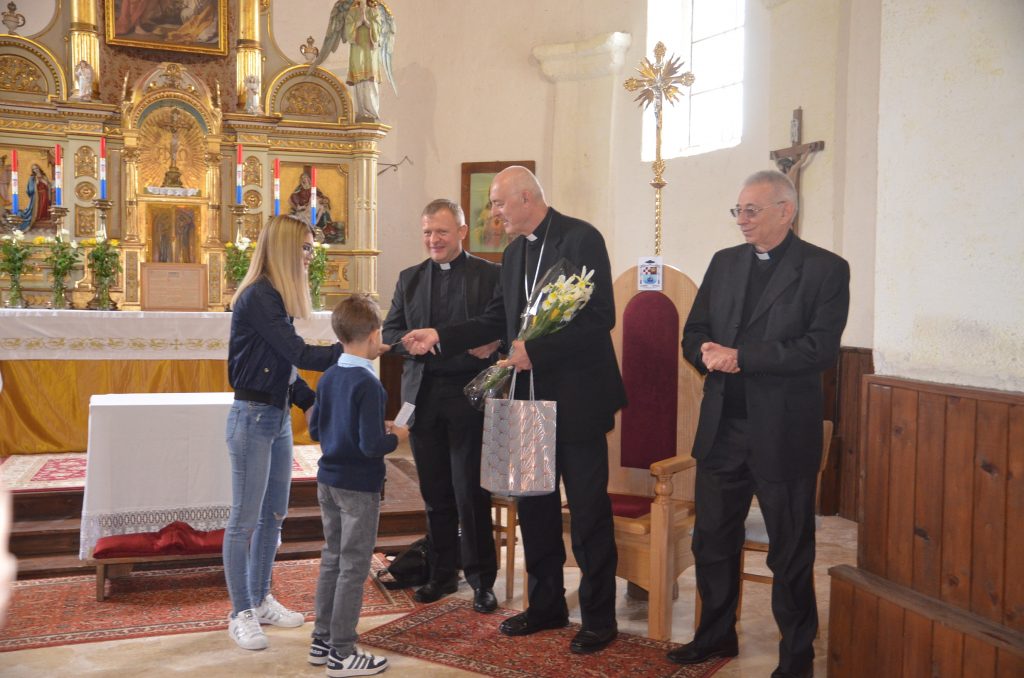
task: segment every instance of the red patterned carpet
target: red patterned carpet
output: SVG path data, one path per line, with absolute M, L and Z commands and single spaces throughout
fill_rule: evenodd
M 699 665 L 683 666 L 672 664 L 664 655 L 674 644 L 621 633 L 605 651 L 590 655 L 573 655 L 568 650 L 569 642 L 578 630 L 578 625 L 517 638 L 503 636 L 496 630 L 502 619 L 518 612 L 499 608 L 494 614 L 484 615 L 474 612 L 469 601 L 449 599 L 420 609 L 360 636 L 360 643 L 393 652 L 489 676 L 525 678 L 565 678 L 571 676 L 643 676 L 647 678 L 704 678 L 713 674 L 726 663 L 727 659 L 712 660 Z
M 133 572 L 130 576 L 110 581 L 107 601 L 95 601 L 95 576 L 83 576 L 19 581 L 15 583 L 6 625 L 0 632 L 0 652 L 49 646 L 225 629 L 230 608 L 221 565 L 195 568 Z M 274 593 L 289 608 L 305 612 L 308 620 L 313 618 L 315 586 L 319 565 L 319 559 L 277 562 L 274 568 Z M 394 614 L 414 610 L 420 607 L 406 590 L 388 591 L 376 584 L 371 576 L 364 586 L 363 616 Z M 375 553 L 372 572 L 385 566 L 381 556 Z

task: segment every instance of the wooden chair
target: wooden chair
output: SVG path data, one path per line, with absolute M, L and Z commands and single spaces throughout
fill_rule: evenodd
M 517 498 L 495 495 L 491 495 L 491 506 L 493 513 L 493 525 L 497 562 L 502 564 L 501 547 L 505 546 L 505 560 L 504 564 L 506 583 L 506 600 L 510 600 L 513 596 L 514 590 L 515 568 L 515 554 L 517 539 Z M 524 571 L 523 593 L 524 597 L 524 610 L 527 605 L 527 587 L 526 576 Z
M 693 562 L 690 546 L 693 517 L 694 460 L 690 456 L 702 392 L 702 376 L 682 357 L 680 344 L 682 328 L 697 290 L 695 283 L 676 269 L 665 266 L 663 291 L 638 291 L 636 266 L 623 273 L 614 284 L 617 318 L 612 335 L 627 391 L 629 405 L 616 415 L 616 427 L 608 434 L 610 471 L 609 492 L 612 499 L 618 560 L 617 575 L 630 582 L 630 591 L 642 590 L 648 594 L 648 637 L 664 641 L 671 636 L 672 601 L 678 594 L 676 579 Z M 563 530 L 569 564 L 574 564 L 569 533 L 570 517 L 566 510 L 563 514 Z
M 746 538 L 740 554 L 740 580 L 736 614 L 736 620 L 740 619 L 742 607 L 743 587 L 743 581 L 749 581 L 768 584 L 773 583 L 773 576 L 765 575 L 745 571 L 746 553 L 751 552 L 768 553 L 769 541 L 763 515 L 756 505 L 751 507 L 745 522 Z M 817 479 L 815 507 L 817 507 L 820 500 L 821 482 L 822 474 L 827 465 L 833 429 L 833 422 L 826 419 L 823 423 L 823 449 Z M 701 607 L 700 593 L 696 594 L 694 627 L 699 626 Z

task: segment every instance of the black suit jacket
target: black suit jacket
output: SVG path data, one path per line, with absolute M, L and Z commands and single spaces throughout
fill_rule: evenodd
M 402 400 L 415 404 L 422 381 L 425 364 L 434 357 L 429 355 L 413 357 L 407 353 L 401 343 L 402 337 L 408 330 L 430 326 L 431 308 L 431 287 L 433 272 L 432 261 L 428 258 L 424 262 L 404 270 L 400 273 L 389 311 L 382 327 L 383 342 L 393 345 L 391 350 L 405 358 L 402 377 Z M 488 303 L 498 290 L 499 265 L 466 253 L 465 280 L 466 295 L 464 300 L 467 317 L 471 318 L 484 311 Z M 486 368 L 492 361 L 480 360 L 480 370 Z
M 836 362 L 849 308 L 849 266 L 842 257 L 794 237 L 750 317 L 742 345 L 736 346 L 748 280 L 753 262 L 752 247 L 746 244 L 717 252 L 711 261 L 684 328 L 682 347 L 684 357 L 707 375 L 692 455 L 698 460 L 708 457 L 718 429 L 724 401 L 725 374 L 718 372 L 708 373 L 701 359 L 700 346 L 707 341 L 738 348 L 740 369 L 744 377 L 752 466 L 760 476 L 772 482 L 817 474 L 821 456 L 823 405 L 821 373 Z
M 532 363 L 537 399 L 557 401 L 557 440 L 566 442 L 585 441 L 604 434 L 614 426 L 614 413 L 626 403 L 625 392 L 610 335 L 616 321 L 610 264 L 603 237 L 592 225 L 549 209 L 550 222 L 546 231 L 542 258 L 539 268 L 541 276 L 562 258 L 593 271 L 594 290 L 591 299 L 578 315 L 560 331 L 527 342 L 526 349 Z M 505 250 L 502 263 L 500 294 L 491 300 L 482 314 L 456 326 L 439 328 L 440 344 L 444 351 L 459 351 L 503 337 L 511 344 L 520 329 L 520 316 L 525 304 L 524 283 L 526 238 L 515 238 Z M 529 373 L 521 373 L 517 381 L 517 393 L 523 393 L 528 384 Z

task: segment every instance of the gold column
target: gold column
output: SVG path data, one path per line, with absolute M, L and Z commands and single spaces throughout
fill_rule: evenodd
M 259 0 L 239 0 L 239 32 L 236 57 L 236 93 L 237 103 L 240 108 L 244 107 L 246 94 L 245 79 L 247 75 L 255 75 L 261 84 L 258 90 L 262 94 L 262 53 L 260 45 L 259 6 Z
M 137 131 L 125 132 L 125 148 L 122 153 L 124 164 L 126 207 L 126 221 L 123 236 L 125 244 L 137 244 L 141 242 L 139 235 L 139 227 L 138 202 L 137 197 L 140 193 L 138 179 L 138 161 L 140 152 L 137 146 Z
M 205 157 L 206 169 L 206 180 L 205 193 L 209 198 L 205 240 L 204 247 L 217 247 L 221 246 L 220 233 L 221 211 L 220 193 L 221 187 L 220 175 L 221 163 L 223 157 L 220 153 L 208 149 Z
M 99 40 L 96 3 L 101 0 L 71 0 L 71 21 L 69 33 L 70 53 L 70 62 L 67 73 L 74 73 L 74 68 L 80 61 L 84 60 L 89 63 L 94 72 L 92 97 L 99 97 L 99 83 L 101 79 L 101 67 L 99 55 Z

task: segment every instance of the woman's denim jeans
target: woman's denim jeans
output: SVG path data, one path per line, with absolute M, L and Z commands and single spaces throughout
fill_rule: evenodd
M 229 413 L 226 429 L 226 439 L 232 467 L 232 504 L 223 544 L 223 556 L 226 581 L 233 608 L 232 615 L 259 605 L 270 591 L 272 567 L 280 541 L 281 527 L 287 512 L 292 470 L 293 440 L 289 413 L 267 404 L 235 400 Z

